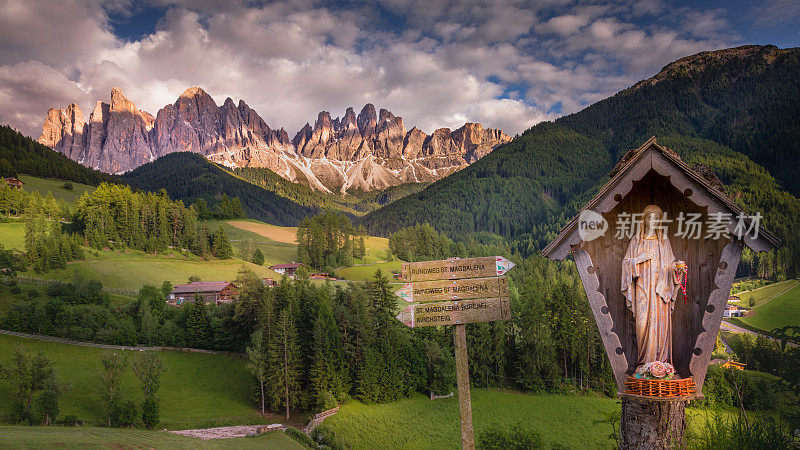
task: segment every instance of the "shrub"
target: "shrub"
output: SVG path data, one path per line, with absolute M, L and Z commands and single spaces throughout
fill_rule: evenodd
M 70 191 L 74 189 L 72 182 L 67 181 L 69 182 L 65 182 L 62 186 L 65 190 L 70 190 Z
M 325 390 L 321 395 L 319 402 L 321 407 L 322 407 L 322 411 L 326 411 L 334 408 L 338 406 L 338 401 L 331 391 Z
M 289 426 L 286 430 L 287 435 L 292 438 L 296 441 L 309 448 L 315 448 L 316 446 L 315 442 L 307 434 L 300 430 L 296 428 Z
M 60 410 L 59 405 L 59 392 L 55 389 L 45 389 L 39 396 L 36 401 L 36 405 L 35 411 L 38 419 L 37 422 L 41 422 L 45 425 L 50 425 L 55 422 Z
M 138 408 L 135 402 L 131 400 L 128 400 L 123 402 L 118 408 L 117 415 L 117 421 L 118 425 L 125 427 L 132 427 L 136 420 L 138 413 Z
M 149 429 L 154 427 L 158 424 L 159 420 L 159 404 L 157 399 L 153 398 L 148 398 L 143 401 L 142 406 L 142 420 L 145 426 Z
M 334 432 L 323 425 L 319 425 L 311 434 L 311 439 L 316 443 L 315 447 L 329 448 L 333 450 L 350 448 L 351 447 L 340 438 Z
M 491 428 L 478 436 L 477 448 L 483 449 L 502 450 L 519 450 L 543 448 L 543 439 L 539 434 L 531 430 L 527 430 L 522 427 L 520 422 L 507 429 L 496 426 Z
M 63 419 L 58 422 L 59 423 L 66 426 L 79 426 L 83 424 L 83 423 L 84 422 L 75 415 L 71 414 L 70 415 L 66 415 Z

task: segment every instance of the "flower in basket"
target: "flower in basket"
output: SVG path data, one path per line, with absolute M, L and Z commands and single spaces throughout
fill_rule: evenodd
M 671 379 L 675 372 L 674 368 L 671 364 L 659 361 L 653 361 L 640 366 L 636 370 L 635 375 L 634 373 L 635 378 L 646 379 Z

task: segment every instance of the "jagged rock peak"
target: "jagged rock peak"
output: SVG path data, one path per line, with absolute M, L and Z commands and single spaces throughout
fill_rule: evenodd
M 120 88 L 114 87 L 111 91 L 111 111 L 117 111 L 138 112 L 138 111 L 134 103 L 125 96 Z
M 65 109 L 50 109 L 44 122 L 40 142 L 84 164 L 107 172 L 118 173 L 133 169 L 166 154 L 181 151 L 195 152 L 229 167 L 267 167 L 288 180 L 307 183 L 313 188 L 325 191 L 373 190 L 408 182 L 428 182 L 437 180 L 470 164 L 510 138 L 499 130 L 485 128 L 480 124 L 468 124 L 455 130 L 439 129 L 430 136 L 415 127 L 406 131 L 402 118 L 383 108 L 377 112 L 374 104 L 366 103 L 358 114 L 349 106 L 342 116 L 333 119 L 328 111 L 321 111 L 314 122 L 305 124 L 291 139 L 284 128 L 273 129 L 243 101 L 227 97 L 219 107 L 207 92 L 196 86 L 184 91 L 173 104 L 167 104 L 157 112 L 156 117 L 138 109 L 119 88 L 112 89 L 110 103 L 97 101 L 87 123 L 77 105 L 71 104 Z
M 186 97 L 205 96 L 209 96 L 209 94 L 200 87 L 198 86 L 194 86 L 185 90 L 179 97 Z

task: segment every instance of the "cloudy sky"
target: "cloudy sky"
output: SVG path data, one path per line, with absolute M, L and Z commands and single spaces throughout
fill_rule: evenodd
M 517 134 L 535 123 L 576 111 L 657 72 L 668 62 L 697 52 L 753 43 L 792 47 L 800 45 L 800 0 L 670 2 L 659 0 L 584 2 L 571 0 L 463 2 L 432 0 L 380 0 L 350 4 L 304 0 L 279 2 L 191 0 L 135 2 L 124 0 L 0 0 L 0 121 L 38 138 L 46 110 L 76 102 L 87 117 L 97 99 L 109 101 L 111 87 L 120 87 L 138 107 L 154 114 L 190 86 L 202 86 L 220 105 L 226 97 L 245 100 L 274 128 L 285 127 L 291 135 L 323 109 L 339 117 L 349 105 L 359 110 L 368 101 L 402 116 L 408 129 L 415 124 L 429 132 L 438 127 L 456 127 L 473 120 Z

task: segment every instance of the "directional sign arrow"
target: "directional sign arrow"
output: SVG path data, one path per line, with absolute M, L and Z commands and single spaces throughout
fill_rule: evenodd
M 412 328 L 426 326 L 450 325 L 479 322 L 502 321 L 510 319 L 510 306 L 508 298 L 491 298 L 487 299 L 473 299 L 457 301 L 430 303 L 420 305 L 408 306 L 395 317 L 400 321 Z
M 403 263 L 401 269 L 403 281 L 422 281 L 456 279 L 499 276 L 504 274 L 514 267 L 514 263 L 501 256 L 466 258 L 465 259 L 453 258 L 445 260 Z
M 452 280 L 439 280 L 408 283 L 395 292 L 397 296 L 409 302 L 425 302 L 479 298 L 502 297 L 508 296 L 508 287 L 506 277 L 487 277 L 483 278 L 471 278 Z

